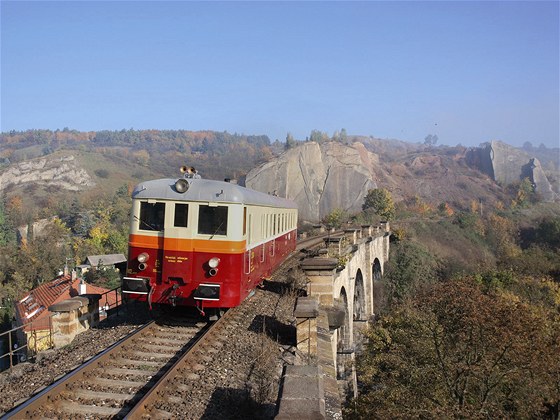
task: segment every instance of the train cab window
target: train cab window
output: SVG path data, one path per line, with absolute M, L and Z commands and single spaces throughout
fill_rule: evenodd
M 207 205 L 200 205 L 199 207 L 198 234 L 221 235 L 227 235 L 227 229 L 228 207 L 224 206 L 211 207 Z
M 176 203 L 175 205 L 174 226 L 177 227 L 187 227 L 188 225 L 188 204 Z
M 141 202 L 139 224 L 139 230 L 157 231 L 161 231 L 164 229 L 165 211 L 165 203 L 160 202 L 152 203 L 145 202 Z

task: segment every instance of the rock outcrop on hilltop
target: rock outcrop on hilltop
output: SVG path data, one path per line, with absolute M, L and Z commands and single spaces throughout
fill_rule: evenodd
M 360 142 L 349 146 L 334 142 L 322 143 L 308 142 L 289 150 L 274 161 L 265 164 L 249 172 L 245 181 L 247 187 L 260 191 L 286 197 L 298 203 L 300 219 L 311 221 L 319 221 L 334 209 L 339 208 L 351 213 L 360 211 L 366 194 L 369 189 L 376 188 L 374 165 L 378 164 L 378 156 L 366 150 Z
M 551 184 L 546 176 L 542 167 L 538 159 L 521 150 L 499 141 L 491 141 L 484 147 L 472 149 L 467 157 L 469 163 L 488 175 L 495 181 L 504 185 L 518 183 L 525 178 L 529 178 L 543 201 L 554 201 L 556 197 Z
M 8 168 L 6 171 L 0 174 L 0 192 L 11 185 L 17 185 L 29 183 L 54 187 L 74 191 L 79 191 L 86 187 L 91 187 L 95 185 L 92 179 L 88 174 L 86 170 L 77 166 L 74 156 L 70 155 L 65 157 L 51 158 L 47 157 L 21 162 Z

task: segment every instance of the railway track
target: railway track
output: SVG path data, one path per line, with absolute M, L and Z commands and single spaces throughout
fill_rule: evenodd
M 127 414 L 126 419 L 136 419 L 147 418 L 160 419 L 184 417 L 185 413 L 177 413 L 176 409 L 184 398 L 173 396 L 175 392 L 184 393 L 204 380 L 203 372 L 219 353 L 224 344 L 222 337 L 226 337 L 239 326 L 239 321 L 243 314 L 243 305 L 228 311 L 220 318 L 219 323 L 214 324 L 191 348 L 180 357 L 177 361 Z
M 92 359 L 5 415 L 2 419 L 55 418 L 131 418 L 196 418 L 189 406 L 203 382 L 208 389 L 224 387 L 212 379 L 216 370 L 229 371 L 222 366 L 223 354 L 231 351 L 232 340 L 235 348 L 236 332 L 253 328 L 249 323 L 278 305 L 277 297 L 263 296 L 267 293 L 257 289 L 255 298 L 249 299 L 238 307 L 230 310 L 218 321 L 210 325 L 195 319 L 168 318 L 164 320 L 151 322 Z M 309 238 L 298 243 L 297 250 L 310 249 L 323 242 L 323 236 Z M 239 371 L 235 375 L 239 385 L 250 376 L 254 366 L 245 374 Z M 271 315 L 264 315 L 263 319 L 274 318 L 276 309 L 272 309 Z M 296 252 L 289 258 L 296 259 L 301 255 Z
M 164 320 L 152 321 L 59 380 L 29 400 L 5 415 L 2 419 L 59 418 L 122 418 L 149 390 L 180 356 L 188 351 L 204 333 L 209 328 L 209 324 L 193 319 L 167 318 Z
M 325 238 L 329 237 L 333 238 L 343 236 L 345 232 L 341 231 L 337 231 L 329 233 L 324 233 L 320 235 L 309 237 L 298 241 L 296 247 L 296 251 L 301 251 L 308 248 L 313 248 L 323 243 Z
M 270 411 L 258 412 L 249 410 L 250 415 L 243 408 L 238 407 L 239 401 L 250 400 L 253 396 L 246 388 L 253 388 L 253 394 L 263 394 L 262 389 L 254 389 L 259 387 L 259 381 L 268 383 L 279 380 L 283 364 L 274 353 L 283 339 L 279 338 L 290 326 L 279 322 L 281 306 L 286 307 L 290 317 L 295 299 L 284 287 L 281 293 L 268 291 L 266 284 L 264 289 L 257 289 L 254 295 L 237 307 L 230 309 L 210 331 L 206 334 L 186 353 L 173 366 L 127 415 L 125 419 L 176 419 L 221 418 L 274 417 Z M 295 266 L 301 254 L 294 252 L 276 272 L 270 282 L 272 284 L 282 283 L 286 276 L 286 271 Z M 325 235 L 300 241 L 296 249 L 311 248 L 323 243 Z M 241 340 L 242 334 L 247 336 L 243 340 L 252 341 L 251 352 L 243 351 L 237 347 L 236 339 Z M 272 400 L 275 401 L 277 394 L 272 391 Z M 291 331 L 295 335 L 295 329 Z M 246 331 L 252 331 L 252 335 Z

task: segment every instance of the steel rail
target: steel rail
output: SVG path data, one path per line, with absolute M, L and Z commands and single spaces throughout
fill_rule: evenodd
M 134 340 L 161 326 L 155 320 L 150 322 L 137 329 L 75 369 L 62 377 L 26 401 L 11 410 L 1 417 L 0 420 L 9 419 L 26 419 L 31 417 L 35 411 L 40 411 L 46 406 L 53 404 L 56 397 L 62 392 L 73 392 L 68 390 L 69 385 L 78 381 L 83 380 L 87 383 L 87 375 L 102 366 L 104 362 L 120 355 L 120 351 Z M 158 371 L 168 368 L 169 361 L 162 361 Z M 208 323 L 192 336 L 194 337 L 201 332 L 208 328 Z M 179 350 L 183 350 L 191 342 L 192 338 L 183 344 Z M 124 413 L 128 407 L 125 404 L 121 409 Z M 144 387 L 149 384 L 151 380 L 146 380 Z M 138 392 L 145 390 L 142 387 Z M 170 355 L 170 360 L 174 357 Z
M 139 337 L 156 324 L 156 321 L 150 321 L 121 339 L 106 349 L 94 356 L 84 363 L 46 387 L 28 399 L 4 414 L 0 420 L 27 418 L 35 411 L 52 402 L 59 393 L 67 390 L 67 386 L 73 381 L 81 379 L 87 374 L 98 368 L 101 362 L 115 353 L 132 340 Z M 179 371 L 188 361 L 199 347 L 206 343 L 213 335 L 213 331 L 219 329 L 221 325 L 225 323 L 224 319 L 228 319 L 235 310 L 229 310 L 217 321 L 200 329 L 202 334 L 194 339 L 188 348 L 141 398 L 130 410 L 125 418 L 130 419 L 140 418 L 145 412 L 145 407 L 153 403 L 159 397 L 158 392 L 177 376 Z M 295 251 L 299 251 L 306 246 L 314 246 L 322 242 L 325 237 L 329 236 L 333 237 L 339 236 L 342 232 L 332 232 L 299 240 Z M 170 362 L 162 363 L 162 370 Z
M 120 348 L 133 337 L 140 333 L 145 329 L 152 325 L 155 321 L 152 320 L 141 327 L 130 333 L 109 347 L 96 355 L 70 372 L 66 374 L 19 405 L 13 408 L 2 416 L 0 420 L 15 418 L 26 418 L 17 416 L 24 413 L 24 411 L 29 412 L 38 408 L 47 402 L 50 396 L 56 391 L 56 395 L 64 388 L 66 384 L 76 376 L 82 374 L 92 366 L 100 361 L 113 351 Z
M 192 358 L 197 356 L 193 355 L 200 347 L 208 343 L 208 340 L 213 339 L 217 332 L 232 316 L 236 308 L 229 310 L 220 318 L 211 325 L 192 345 L 166 372 L 147 392 L 135 406 L 131 408 L 125 417 L 126 420 L 140 419 L 148 412 L 147 407 L 154 404 L 161 396 L 161 390 L 165 389 L 181 372 L 180 371 L 184 366 L 188 365 Z

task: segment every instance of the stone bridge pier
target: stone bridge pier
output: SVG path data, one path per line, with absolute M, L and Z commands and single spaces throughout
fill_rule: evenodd
M 315 408 L 314 414 L 323 407 L 321 416 L 312 418 L 341 418 L 341 401 L 348 396 L 357 396 L 357 381 L 355 367 L 355 358 L 362 348 L 362 332 L 374 318 L 377 304 L 380 298 L 381 288 L 380 282 L 389 253 L 389 225 L 385 222 L 378 226 L 363 226 L 359 228 L 345 230 L 344 235 L 332 237 L 325 239 L 325 249 L 321 250 L 318 257 L 308 258 L 301 262 L 301 268 L 305 273 L 307 281 L 307 296 L 298 299 L 294 314 L 296 318 L 298 350 L 308 355 L 307 376 L 305 380 L 309 382 L 309 365 L 317 367 L 317 380 L 319 384 L 315 389 L 321 389 L 322 393 L 316 406 L 310 402 L 309 397 L 302 398 L 299 410 Z M 296 414 L 301 416 L 305 413 L 294 411 L 297 404 L 293 401 L 288 402 L 282 397 L 279 414 L 279 418 L 286 418 Z M 296 383 L 292 377 L 288 383 L 292 384 Z

